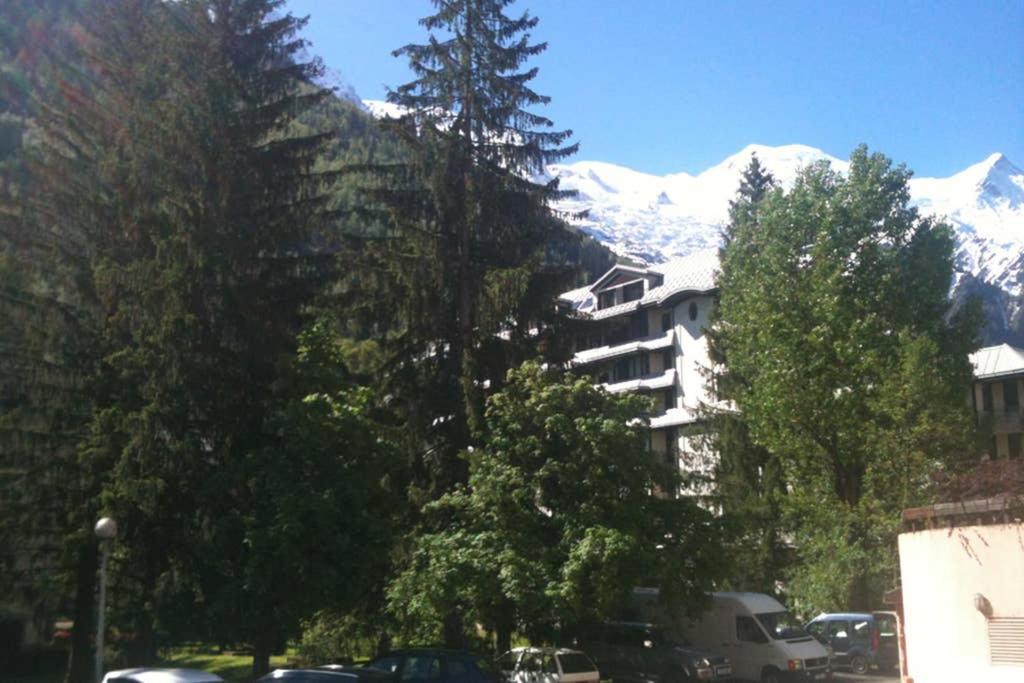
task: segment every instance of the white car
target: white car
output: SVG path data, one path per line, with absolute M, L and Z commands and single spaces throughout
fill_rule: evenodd
M 217 675 L 197 669 L 179 668 L 134 668 L 108 672 L 104 677 L 102 683 L 224 683 L 224 679 Z
M 523 647 L 514 649 L 499 658 L 499 667 L 504 678 L 509 683 L 599 683 L 600 675 L 593 661 L 585 654 L 577 650 L 555 648 Z

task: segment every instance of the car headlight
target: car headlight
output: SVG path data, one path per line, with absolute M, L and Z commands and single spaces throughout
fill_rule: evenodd
M 710 661 L 706 658 L 702 658 L 695 663 L 698 668 L 707 668 L 711 666 Z
M 791 671 L 795 671 L 803 669 L 803 661 L 798 659 L 789 659 L 788 662 L 788 669 Z

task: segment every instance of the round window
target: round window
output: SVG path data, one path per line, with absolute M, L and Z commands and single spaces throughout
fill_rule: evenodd
M 698 315 L 698 306 L 696 302 L 691 302 L 688 309 L 689 319 L 692 321 L 696 320 Z

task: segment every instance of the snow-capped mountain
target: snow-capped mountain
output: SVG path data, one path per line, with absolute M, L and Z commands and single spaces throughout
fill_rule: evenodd
M 586 161 L 550 166 L 549 173 L 560 178 L 562 188 L 578 191 L 577 198 L 563 202 L 559 208 L 571 212 L 589 211 L 579 225 L 621 256 L 644 262 L 658 262 L 718 245 L 720 231 L 727 219 L 728 202 L 735 197 L 741 173 L 754 153 L 786 188 L 792 184 L 800 167 L 825 159 L 838 171 L 846 171 L 848 163 L 809 146 L 791 145 L 776 147 L 751 145 L 713 167 L 695 176 L 684 173 L 655 176 L 607 163 Z M 960 243 L 959 260 L 961 269 L 1016 295 L 1021 293 L 1020 274 L 1024 249 L 1024 173 L 1001 154 L 994 154 L 984 161 L 948 178 L 915 178 L 910 181 L 912 201 L 923 213 L 944 216 L 956 227 Z
M 646 263 L 655 263 L 719 245 L 721 230 L 727 219 L 728 202 L 735 197 L 741 174 L 754 153 L 785 187 L 791 186 L 800 167 L 825 159 L 837 170 L 845 172 L 849 164 L 812 147 L 800 145 L 770 146 L 750 145 L 719 164 L 696 175 L 682 173 L 657 176 L 602 162 L 585 161 L 551 166 L 548 174 L 559 177 L 562 188 L 576 190 L 578 195 L 557 207 L 568 212 L 589 212 L 577 225 L 622 257 Z M 983 295 L 989 319 L 986 340 L 1024 342 L 1024 185 L 1024 172 L 999 153 L 948 178 L 912 178 L 910 184 L 912 202 L 924 214 L 945 217 L 957 231 L 958 290 Z
M 848 170 L 848 162 L 829 155 L 817 148 L 795 144 L 780 146 L 750 145 L 700 174 L 677 173 L 657 176 L 606 162 L 584 161 L 549 166 L 544 180 L 558 176 L 562 189 L 576 190 L 577 195 L 555 207 L 571 215 L 585 211 L 587 216 L 575 223 L 619 256 L 642 263 L 657 263 L 718 246 L 727 215 L 729 201 L 735 197 L 741 176 L 753 153 L 784 187 L 790 188 L 802 166 L 825 159 L 839 172 Z M 983 333 L 987 344 L 1006 341 L 1024 346 L 1024 172 L 998 152 L 948 178 L 911 178 L 911 201 L 923 214 L 943 217 L 954 226 L 958 238 L 956 296 L 977 295 L 983 299 L 988 322 Z M 400 109 L 383 101 L 363 100 L 364 108 L 376 118 L 401 114 Z

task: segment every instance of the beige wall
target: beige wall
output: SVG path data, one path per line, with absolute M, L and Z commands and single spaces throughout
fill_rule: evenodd
M 979 682 L 1018 683 L 1024 680 L 1024 666 L 990 665 L 987 618 L 974 608 L 974 595 L 980 593 L 989 600 L 995 617 L 1024 617 L 1024 523 L 977 526 L 934 529 L 904 533 L 899 536 L 899 549 L 908 671 L 915 683 Z

